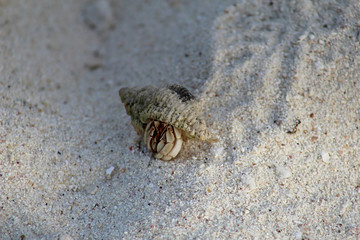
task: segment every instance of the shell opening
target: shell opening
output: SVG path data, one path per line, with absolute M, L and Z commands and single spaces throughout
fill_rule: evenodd
M 181 131 L 175 127 L 166 123 L 154 120 L 151 120 L 147 125 L 145 129 L 144 136 L 144 140 L 149 150 L 150 150 L 154 153 L 154 157 L 158 159 L 167 161 L 172 159 L 177 156 L 181 149 L 183 141 L 181 137 Z

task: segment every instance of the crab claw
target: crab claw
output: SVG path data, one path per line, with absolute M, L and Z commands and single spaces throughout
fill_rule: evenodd
M 176 157 L 180 151 L 182 146 L 183 141 L 181 135 L 181 131 L 175 127 L 163 122 L 152 120 L 147 125 L 145 129 L 144 136 L 144 140 L 149 150 L 150 150 L 154 153 L 154 157 L 158 159 L 167 161 L 172 159 Z

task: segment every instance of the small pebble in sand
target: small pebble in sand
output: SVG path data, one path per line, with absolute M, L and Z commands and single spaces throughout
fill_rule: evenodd
M 277 165 L 276 167 L 276 171 L 275 171 L 277 176 L 281 179 L 285 179 L 291 177 L 292 174 L 290 169 L 286 167 Z
M 301 120 L 297 119 L 295 119 L 290 123 L 286 125 L 288 126 L 285 126 L 285 129 L 286 133 L 291 134 L 293 134 L 297 132 L 297 129 L 300 124 L 301 124 Z
M 212 152 L 215 157 L 215 158 L 220 159 L 224 154 L 224 147 L 218 146 L 220 147 L 216 147 L 212 149 Z
M 115 167 L 113 166 L 112 166 L 107 169 L 106 170 L 106 177 L 107 179 L 111 179 L 114 174 Z
M 328 163 L 330 162 L 330 156 L 328 152 L 326 151 L 322 151 L 321 153 L 321 157 L 323 162 Z
M 242 180 L 243 183 L 245 188 L 247 191 L 251 191 L 255 189 L 256 189 L 256 182 L 254 177 L 252 176 L 246 175 L 248 176 L 243 177 Z
M 98 187 L 97 186 L 93 186 L 89 189 L 89 193 L 92 195 L 95 195 L 98 191 Z

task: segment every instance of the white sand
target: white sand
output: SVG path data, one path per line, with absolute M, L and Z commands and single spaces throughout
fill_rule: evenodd
M 173 239 L 360 239 L 360 32 L 360 6 L 358 1 L 252 1 L 204 1 L 116 1 L 0 0 L 0 7 L 0 160 L 0 239 Z M 152 160 L 149 166 L 151 155 L 139 141 L 118 96 L 118 89 L 125 86 L 162 85 L 171 82 L 181 83 L 201 98 L 207 118 L 213 132 L 219 135 L 220 142 L 215 144 L 188 142 L 179 157 L 171 162 Z

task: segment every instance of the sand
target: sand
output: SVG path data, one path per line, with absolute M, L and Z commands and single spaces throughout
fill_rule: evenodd
M 166 1 L 98 0 L 94 1 L 18 0 L 0 0 L 0 7 L 0 225 L 0 239 L 286 239 L 360 239 L 360 68 L 360 5 L 358 1 L 307 1 L 223 1 Z M 174 82 L 182 84 L 198 97 L 211 131 L 219 137 L 219 143 L 186 142 L 183 151 L 174 161 L 166 162 L 153 159 L 135 132 L 118 95 L 118 89 L 127 86 L 163 85 Z

